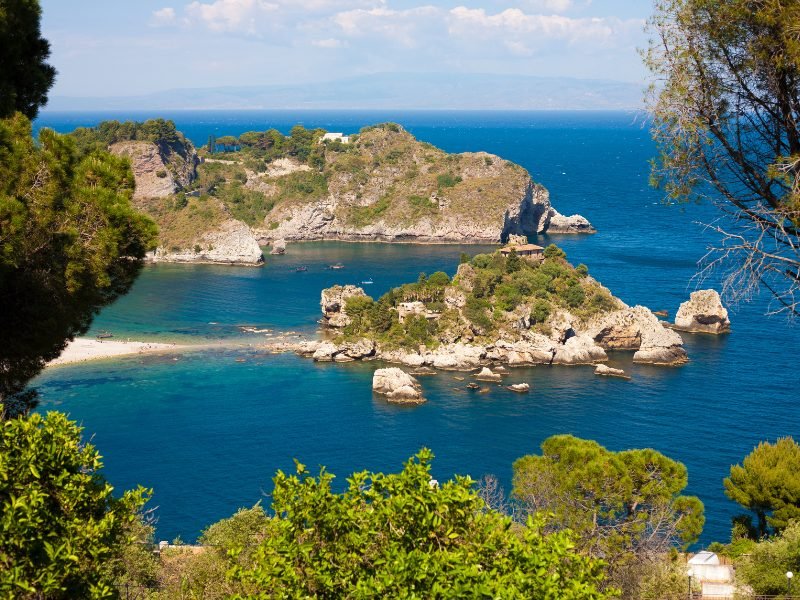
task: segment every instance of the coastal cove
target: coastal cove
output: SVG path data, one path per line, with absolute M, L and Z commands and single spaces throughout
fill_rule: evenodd
M 531 383 L 531 393 L 521 396 L 498 387 L 483 395 L 467 392 L 451 372 L 421 379 L 428 404 L 414 408 L 393 406 L 370 393 L 371 375 L 380 364 L 316 364 L 292 355 L 274 355 L 245 346 L 264 342 L 266 334 L 246 334 L 241 326 L 314 337 L 322 288 L 373 279 L 365 291 L 375 297 L 423 272 L 455 272 L 461 251 L 473 254 L 488 250 L 481 246 L 364 244 L 339 242 L 289 244 L 286 256 L 266 257 L 265 267 L 255 269 L 202 265 L 155 265 L 146 267 L 131 293 L 100 314 L 89 335 L 107 330 L 122 338 L 176 343 L 241 342 L 242 347 L 134 357 L 47 370 L 35 383 L 43 394 L 42 411 L 58 407 L 82 423 L 105 457 L 107 477 L 120 489 L 141 484 L 155 488 L 159 539 L 194 539 L 202 527 L 262 498 L 276 469 L 291 469 L 293 456 L 312 467 L 323 464 L 342 481 L 355 469 L 397 470 L 401 462 L 424 445 L 435 451 L 434 474 L 440 480 L 459 474 L 496 474 L 509 491 L 512 462 L 555 433 L 569 433 L 596 440 L 612 450 L 650 446 L 688 465 L 689 490 L 705 501 L 707 522 L 701 541 L 728 540 L 730 517 L 738 511 L 723 495 L 721 479 L 759 440 L 797 433 L 800 423 L 794 400 L 784 392 L 798 349 L 796 331 L 781 318 L 764 319 L 765 303 L 760 300 L 731 312 L 732 334 L 719 337 L 682 334 L 691 362 L 675 369 L 631 365 L 629 356 L 611 355 L 610 366 L 622 366 L 632 377 L 631 382 L 595 377 L 589 367 L 541 367 L 513 370 L 507 381 Z M 388 115 L 421 139 L 450 151 L 487 150 L 519 163 L 547 188 L 560 210 L 584 214 L 599 231 L 593 236 L 540 236 L 534 243 L 558 243 L 573 264 L 587 263 L 591 274 L 625 302 L 669 311 L 670 319 L 695 286 L 692 278 L 711 236 L 695 223 L 715 217 L 709 207 L 667 207 L 647 184 L 647 161 L 653 151 L 647 132 L 632 114 L 454 114 Z M 339 131 L 380 120 L 374 113 L 315 115 L 315 123 Z M 211 116 L 198 114 L 167 115 L 196 142 L 202 143 Z M 227 113 L 228 128 L 220 117 L 213 127 L 232 133 L 254 127 L 237 121 L 257 117 Z M 40 121 L 63 131 L 69 126 L 46 114 Z M 311 115 L 286 114 L 285 124 L 311 119 Z M 328 265 L 343 263 L 343 270 L 329 270 Z

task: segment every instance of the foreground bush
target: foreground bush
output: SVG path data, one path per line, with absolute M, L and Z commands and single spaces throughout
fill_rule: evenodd
M 93 446 L 81 443 L 81 428 L 60 413 L 53 412 L 44 417 L 39 414 L 0 422 L 0 598 L 57 600 L 83 598 L 112 598 L 117 595 L 113 585 L 123 570 L 132 570 L 136 548 L 129 552 L 134 532 L 140 523 L 138 514 L 149 493 L 142 488 L 127 492 L 118 500 L 112 496 L 112 488 L 98 472 L 101 467 L 100 456 Z
M 576 554 L 570 533 L 542 534 L 540 521 L 530 520 L 526 527 L 514 527 L 510 518 L 485 509 L 470 479 L 459 477 L 440 486 L 430 476 L 431 452 L 424 450 L 407 462 L 401 474 L 357 473 L 348 479 L 348 489 L 339 495 L 330 489 L 333 476 L 322 470 L 318 478 L 313 476 L 298 462 L 296 475 L 277 473 L 271 504 L 275 514 L 266 525 L 267 534 L 255 551 L 249 566 L 234 558 L 230 575 L 242 585 L 238 598 L 376 598 L 444 598 L 485 597 L 554 599 L 598 599 L 611 597 L 612 592 L 601 592 L 598 588 L 603 579 L 602 562 Z

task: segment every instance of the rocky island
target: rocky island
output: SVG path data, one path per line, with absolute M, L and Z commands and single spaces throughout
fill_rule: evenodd
M 629 307 L 588 274 L 586 265 L 571 266 L 562 250 L 553 245 L 544 248 L 518 245 L 489 254 L 480 254 L 461 264 L 452 280 L 443 272 L 420 276 L 419 281 L 395 288 L 376 301 L 356 286 L 336 286 L 322 291 L 321 302 L 326 339 L 302 343 L 299 352 L 316 360 L 343 362 L 375 358 L 416 368 L 470 370 L 485 366 L 570 365 L 596 364 L 608 361 L 608 351 L 631 351 L 635 363 L 676 366 L 688 361 L 681 336 L 664 325 L 646 306 Z
M 396 123 L 386 123 L 362 129 L 360 133 L 347 137 L 297 126 L 286 136 L 275 130 L 215 138 L 199 150 L 169 121 L 157 119 L 141 123 L 111 121 L 74 131 L 71 135 L 82 149 L 105 148 L 130 159 L 136 183 L 135 205 L 159 223 L 159 247 L 149 257 L 153 261 L 200 262 L 258 265 L 264 261 L 260 246 L 271 244 L 283 247 L 286 241 L 329 240 L 443 243 L 502 243 L 511 236 L 544 233 L 593 233 L 591 223 L 580 215 L 563 216 L 551 205 L 548 190 L 533 181 L 525 168 L 485 152 L 449 154 L 415 138 Z

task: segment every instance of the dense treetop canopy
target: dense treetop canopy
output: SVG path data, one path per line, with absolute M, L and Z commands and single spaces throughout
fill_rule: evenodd
M 800 519 L 800 446 L 790 437 L 778 439 L 776 443 L 762 442 L 744 459 L 741 465 L 731 466 L 730 476 L 724 480 L 725 492 L 728 497 L 754 513 L 757 521 L 754 532 L 756 537 L 761 537 L 773 531 L 782 531 L 792 520 Z
M 10 117 L 16 110 L 32 119 L 37 116 L 39 108 L 47 102 L 47 94 L 54 81 L 56 73 L 55 69 L 46 62 L 50 54 L 50 46 L 48 41 L 41 37 L 40 30 L 41 9 L 38 0 L 0 0 L 0 81 L 0 118 Z

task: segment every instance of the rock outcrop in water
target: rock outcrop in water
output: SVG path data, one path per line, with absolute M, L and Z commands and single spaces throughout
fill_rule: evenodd
M 372 387 L 373 391 L 386 397 L 388 401 L 401 404 L 419 404 L 425 402 L 421 392 L 421 388 L 417 380 L 409 374 L 398 368 L 388 368 L 378 369 L 374 372 Z
M 605 350 L 619 350 L 634 351 L 633 362 L 666 365 L 677 365 L 685 363 L 688 359 L 680 335 L 664 326 L 649 308 L 641 306 L 631 307 L 601 315 L 591 320 L 586 326 L 586 334 Z
M 727 309 L 723 305 L 717 291 L 711 289 L 692 292 L 689 300 L 681 304 L 675 318 L 675 328 L 684 331 L 717 334 L 730 332 L 730 322 Z
M 191 249 L 166 250 L 163 246 L 148 254 L 147 259 L 153 262 L 198 263 L 224 264 L 248 266 L 259 266 L 264 262 L 263 252 L 248 227 L 239 221 L 232 219 L 224 222 L 212 230 L 202 234 Z
M 339 286 L 337 285 L 322 291 L 320 304 L 325 324 L 330 327 L 339 328 L 343 328 L 350 324 L 353 320 L 346 314 L 346 303 L 349 298 L 360 297 L 366 297 L 367 295 L 362 288 L 351 285 Z

